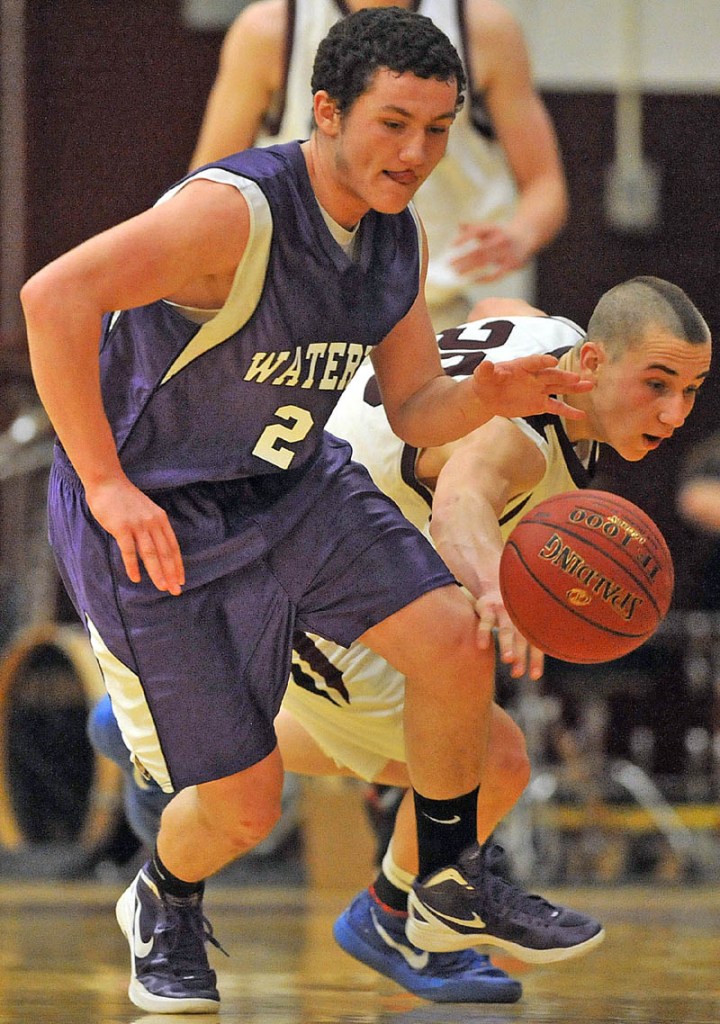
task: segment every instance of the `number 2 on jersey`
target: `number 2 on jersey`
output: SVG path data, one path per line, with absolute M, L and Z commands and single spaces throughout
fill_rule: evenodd
M 262 432 L 253 450 L 252 454 L 282 469 L 287 469 L 297 453 L 279 442 L 296 444 L 304 440 L 312 428 L 314 421 L 312 415 L 305 409 L 292 405 L 287 405 L 278 408 L 273 415 L 285 422 L 269 424 Z

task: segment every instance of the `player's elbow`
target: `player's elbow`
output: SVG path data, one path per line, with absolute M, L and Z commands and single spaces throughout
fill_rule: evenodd
M 44 269 L 29 278 L 20 290 L 20 300 L 26 323 L 29 328 L 44 321 L 50 316 L 53 305 L 53 290 L 49 276 Z
M 90 274 L 79 272 L 76 261 L 60 257 L 42 268 L 26 281 L 20 291 L 20 300 L 27 324 L 41 326 L 57 321 L 68 320 L 72 322 L 78 306 L 86 304 L 92 292 L 93 279 Z
M 422 434 L 422 420 L 406 411 L 403 406 L 389 408 L 386 403 L 385 408 L 388 421 L 393 433 L 408 445 L 419 448 L 425 446 Z
M 35 308 L 41 293 L 41 288 L 38 286 L 36 274 L 24 283 L 20 291 L 20 299 L 23 310 L 26 314 L 30 311 Z

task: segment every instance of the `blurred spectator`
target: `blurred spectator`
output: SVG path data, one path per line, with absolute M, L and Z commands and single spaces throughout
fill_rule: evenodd
M 689 457 L 678 488 L 678 506 L 682 515 L 693 524 L 712 532 L 720 532 L 720 431 L 705 440 Z

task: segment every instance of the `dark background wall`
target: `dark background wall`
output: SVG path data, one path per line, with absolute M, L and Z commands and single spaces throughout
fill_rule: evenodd
M 720 147 L 720 96 L 654 95 L 644 97 L 645 154 L 661 170 L 661 229 L 647 237 L 624 235 L 608 227 L 603 208 L 605 170 L 612 160 L 614 141 L 614 98 L 607 94 L 552 93 L 545 96 L 562 146 L 571 195 L 572 212 L 566 230 L 540 258 L 539 301 L 542 308 L 574 317 L 581 324 L 586 324 L 597 298 L 609 287 L 636 274 L 653 274 L 669 279 L 686 290 L 704 314 L 716 339 L 720 339 Z M 675 510 L 675 490 L 685 457 L 703 436 L 720 427 L 720 374 L 716 368 L 701 392 L 691 419 L 677 436 L 639 464 L 626 464 L 612 453 L 605 453 L 599 484 L 623 494 L 647 510 L 663 528 L 675 558 L 677 579 L 675 605 L 682 608 L 718 606 L 718 566 L 711 563 L 716 544 L 683 524 Z
M 123 0 L 122 4 L 103 0 L 38 0 L 28 6 L 29 194 L 29 272 L 93 233 L 149 206 L 166 186 L 186 171 L 216 65 L 221 34 L 192 32 L 182 25 L 177 0 Z
M 182 24 L 178 0 L 37 0 L 28 6 L 28 213 L 27 274 L 91 234 L 146 208 L 167 185 L 185 172 L 215 69 L 222 33 L 192 31 Z M 687 289 L 705 314 L 715 334 L 720 336 L 720 292 L 718 278 L 720 222 L 720 96 L 653 95 L 645 98 L 645 149 L 662 171 L 662 226 L 654 236 L 627 237 L 607 227 L 602 204 L 604 173 L 613 153 L 613 96 L 601 93 L 548 93 L 546 97 L 562 146 L 570 185 L 572 210 L 569 226 L 540 259 L 538 301 L 547 311 L 565 314 L 585 325 L 599 295 L 608 287 L 637 273 L 663 275 Z M 609 456 L 604 459 L 599 484 L 624 493 L 654 516 L 665 532 L 675 557 L 678 580 L 675 603 L 680 608 L 701 607 L 716 600 L 712 587 L 714 543 L 681 524 L 674 510 L 675 485 L 688 449 L 717 425 L 720 373 L 703 390 L 691 422 L 679 436 L 639 465 L 625 466 Z M 26 372 L 21 338 L 13 355 L 14 372 Z

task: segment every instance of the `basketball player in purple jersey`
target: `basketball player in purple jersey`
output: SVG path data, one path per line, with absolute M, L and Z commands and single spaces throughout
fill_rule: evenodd
M 305 629 L 347 646 L 359 638 L 407 676 L 405 739 L 417 803 L 420 869 L 417 898 L 441 894 L 444 911 L 430 940 L 471 946 L 488 934 L 482 903 L 488 876 L 476 837 L 476 807 L 493 692 L 477 637 L 478 619 L 439 557 L 351 458 L 348 445 L 323 432 L 324 422 L 363 358 L 370 353 L 390 423 L 409 444 L 443 445 L 493 416 L 551 412 L 580 415 L 554 396 L 588 390 L 577 374 L 559 370 L 553 357 L 533 356 L 496 367 L 486 360 L 463 382 L 444 376 L 422 292 L 427 255 L 411 197 L 442 156 L 465 80 L 457 52 L 427 18 L 395 8 L 362 11 L 335 25 L 319 48 L 312 81 L 316 127 L 309 141 L 238 154 L 193 173 L 163 196 L 154 208 L 86 242 L 36 274 L 22 290 L 34 380 L 59 437 L 49 494 L 50 535 L 61 573 L 98 658 L 126 744 L 138 768 L 174 796 L 164 813 L 154 855 L 118 902 L 117 918 L 131 948 L 130 998 L 141 1009 L 156 1012 L 216 1012 L 220 997 L 204 949 L 203 880 L 265 837 L 279 816 L 283 768 L 272 725 L 286 686 L 294 630 Z M 518 940 L 563 956 L 601 931 L 598 922 L 543 903 Z

